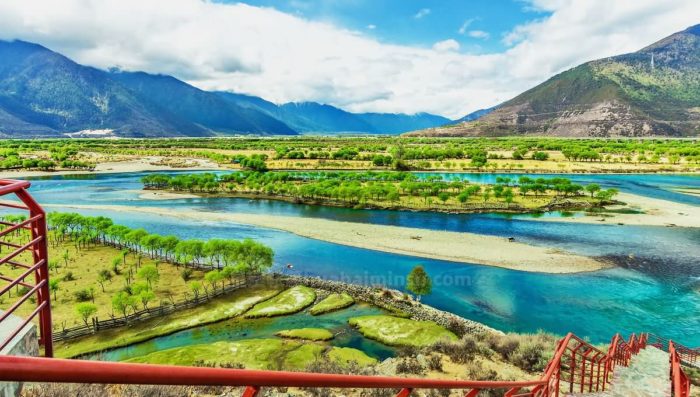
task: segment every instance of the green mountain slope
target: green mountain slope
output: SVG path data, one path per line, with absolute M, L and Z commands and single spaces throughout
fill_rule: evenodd
M 594 136 L 598 137 L 619 136 L 687 136 L 700 134 L 700 24 L 670 36 L 636 52 L 589 62 L 564 72 L 504 103 L 491 113 L 475 121 L 460 123 L 448 127 L 419 131 L 413 135 L 476 136 L 480 135 L 493 136 L 520 134 L 564 136 Z

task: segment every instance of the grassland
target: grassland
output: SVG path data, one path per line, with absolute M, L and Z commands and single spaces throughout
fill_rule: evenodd
M 350 306 L 354 303 L 354 299 L 349 294 L 345 293 L 334 293 L 329 295 L 309 309 L 309 313 L 313 315 L 318 315 L 342 309 Z
M 314 362 L 325 357 L 341 365 L 347 365 L 351 360 L 363 365 L 375 364 L 376 360 L 356 349 L 331 347 L 323 344 L 309 343 L 277 339 L 249 339 L 249 340 L 230 342 L 218 342 L 164 350 L 128 360 L 130 362 L 159 364 L 192 365 L 203 362 L 209 365 L 240 365 L 248 369 L 303 370 Z M 204 356 L 211 358 L 203 360 Z
M 316 294 L 313 289 L 303 286 L 296 286 L 286 290 L 273 298 L 258 304 L 245 314 L 246 318 L 272 317 L 276 316 L 292 314 L 298 312 L 311 305 L 316 298 Z
M 444 328 L 430 321 L 420 321 L 384 315 L 379 315 L 375 316 L 366 316 L 351 318 L 349 321 L 350 325 L 357 327 L 360 332 L 366 337 L 376 340 L 391 346 L 406 346 L 423 347 L 432 345 L 442 340 L 450 341 L 454 341 L 458 339 L 456 335 Z
M 283 338 L 294 339 L 300 339 L 314 341 L 325 341 L 329 340 L 333 338 L 333 333 L 325 329 L 317 328 L 299 328 L 301 329 L 282 330 L 276 333 L 275 335 Z
M 55 332 L 68 328 L 84 324 L 80 316 L 76 311 L 76 305 L 85 298 L 79 298 L 77 294 L 82 293 L 87 297 L 87 301 L 94 304 L 97 310 L 94 316 L 104 320 L 121 315 L 113 311 L 111 300 L 116 293 L 123 290 L 126 284 L 125 276 L 131 272 L 134 279 L 139 280 L 135 274 L 140 269 L 147 266 L 156 266 L 158 271 L 158 281 L 153 284 L 154 298 L 147 304 L 151 307 L 158 306 L 160 302 L 170 302 L 183 299 L 186 294 L 191 297 L 192 291 L 181 275 L 182 269 L 144 256 L 139 257 L 131 252 L 124 256 L 121 250 L 100 244 L 80 245 L 69 239 L 60 242 L 51 236 L 50 241 L 56 242 L 49 245 L 49 256 L 53 265 L 50 270 L 50 279 L 58 281 L 57 290 L 52 292 L 52 314 Z M 188 281 L 203 281 L 204 273 L 193 269 L 188 277 Z M 23 272 L 20 268 L 3 268 L 4 275 L 17 276 Z M 99 283 L 101 269 L 111 271 L 111 279 Z M 19 310 L 19 315 L 27 315 L 32 309 L 31 305 L 22 305 Z M 113 272 L 115 258 L 124 258 L 117 267 L 120 272 L 119 276 Z M 7 298 L 5 302 L 0 301 L 0 308 L 15 300 Z M 30 262 L 27 254 L 21 254 L 21 261 Z M 140 304 L 139 310 L 144 307 Z

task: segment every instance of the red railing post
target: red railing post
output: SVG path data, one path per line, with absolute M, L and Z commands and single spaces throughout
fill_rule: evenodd
M 39 320 L 38 332 L 40 345 L 44 346 L 44 356 L 53 357 L 52 334 L 52 323 L 51 318 L 48 262 L 46 217 L 45 212 L 26 190 L 31 184 L 25 181 L 0 180 L 0 196 L 13 193 L 24 205 L 8 202 L 0 202 L 0 207 L 4 207 L 29 211 L 28 217 L 25 221 L 14 224 L 6 222 L 1 223 L 9 227 L 3 230 L 0 237 L 7 235 L 11 231 L 22 229 L 29 229 L 31 236 L 31 242 L 21 245 L 5 242 L 4 244 L 16 249 L 0 261 L 0 265 L 8 263 L 12 265 L 24 267 L 28 270 L 15 280 L 2 278 L 10 282 L 9 286 L 16 285 L 28 286 L 36 295 L 37 308 L 33 311 L 30 317 L 26 319 L 22 327 L 31 321 L 33 317 L 38 316 Z M 26 250 L 31 250 L 33 262 L 32 266 L 18 263 L 15 258 Z M 36 285 L 32 286 L 27 284 L 24 279 L 29 275 L 30 270 L 34 272 Z M 13 304 L 6 314 L 10 315 L 17 307 Z M 16 333 L 8 340 L 0 341 L 4 345 L 9 343 Z M 21 298 L 17 303 L 22 304 L 25 298 Z M 7 291 L 4 287 L 1 294 Z
M 255 386 L 247 386 L 244 391 L 241 397 L 255 397 L 259 394 L 260 388 Z

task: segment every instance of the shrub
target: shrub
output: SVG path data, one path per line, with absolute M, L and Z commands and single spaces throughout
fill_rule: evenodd
M 91 301 L 93 296 L 93 292 L 89 289 L 83 289 L 81 290 L 75 291 L 74 294 L 75 299 L 79 302 L 84 302 Z
M 441 372 L 443 371 L 442 358 L 438 355 L 430 355 L 428 359 L 428 368 L 433 371 L 437 371 Z
M 473 361 L 477 354 L 484 353 L 483 351 L 487 349 L 480 344 L 473 336 L 465 335 L 460 341 L 456 342 L 441 341 L 433 345 L 433 350 L 444 354 L 448 356 L 452 362 L 460 364 L 468 363 Z M 484 355 L 488 355 L 487 351 Z
M 544 370 L 548 361 L 543 355 L 545 348 L 542 344 L 529 342 L 520 345 L 516 351 L 512 355 L 509 361 L 526 371 L 531 372 L 540 372 Z
M 505 336 L 499 336 L 495 335 L 491 337 L 488 341 L 489 347 L 493 350 L 499 353 L 504 359 L 508 360 L 514 352 L 519 348 L 520 342 L 517 335 L 510 334 Z
M 66 273 L 63 278 L 63 281 L 74 281 L 75 279 L 75 278 L 72 272 L 70 272 L 70 271 Z
M 412 374 L 421 375 L 425 372 L 425 368 L 414 358 L 405 357 L 398 362 L 396 368 L 397 373 Z
M 184 267 L 180 273 L 181 277 L 185 282 L 189 281 L 193 273 L 193 270 L 190 268 Z
M 451 318 L 446 328 L 452 332 L 456 335 L 461 338 L 469 332 L 469 330 L 465 323 L 454 318 Z

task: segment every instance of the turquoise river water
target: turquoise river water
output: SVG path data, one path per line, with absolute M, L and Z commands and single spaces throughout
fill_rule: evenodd
M 276 253 L 275 270 L 284 272 L 284 264 L 292 263 L 296 274 L 317 275 L 326 278 L 403 288 L 405 274 L 417 263 L 423 264 L 435 282 L 433 293 L 424 299 L 426 303 L 502 330 L 523 332 L 543 330 L 561 334 L 572 331 L 595 342 L 608 341 L 613 334 L 646 331 L 660 334 L 691 346 L 700 346 L 700 228 L 679 228 L 540 222 L 527 215 L 481 214 L 448 214 L 345 209 L 291 204 L 283 202 L 220 198 L 205 198 L 152 201 L 138 199 L 139 179 L 144 173 L 39 178 L 33 179 L 31 191 L 40 203 L 60 205 L 50 210 L 61 210 L 60 204 L 107 204 L 134 206 L 165 206 L 176 209 L 285 215 L 478 233 L 516 238 L 520 241 L 557 248 L 591 256 L 604 256 L 618 263 L 618 267 L 590 273 L 559 275 L 529 273 L 490 267 L 424 259 L 355 248 L 300 237 L 290 233 L 232 223 L 211 223 L 138 213 L 86 210 L 77 211 L 91 215 L 102 214 L 113 218 L 116 222 L 162 234 L 174 234 L 183 238 L 255 238 L 273 247 Z M 673 192 L 675 187 L 700 188 L 700 175 L 566 175 L 581 183 L 595 182 L 627 192 L 700 206 L 700 197 Z M 175 346 L 185 340 L 215 340 L 218 336 L 231 337 L 237 332 L 234 323 L 226 322 L 219 325 L 200 328 L 157 339 L 137 349 L 158 349 Z M 458 177 L 480 182 L 494 181 L 497 174 L 441 174 L 446 178 Z M 273 323 L 248 337 L 264 336 L 281 325 Z M 387 353 L 372 345 L 376 356 Z M 338 343 L 351 345 L 361 342 L 348 340 Z M 562 214 L 553 213 L 542 216 L 557 217 Z M 129 354 L 127 349 L 114 354 Z

